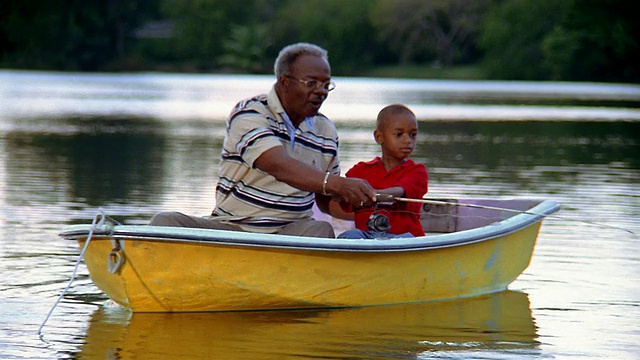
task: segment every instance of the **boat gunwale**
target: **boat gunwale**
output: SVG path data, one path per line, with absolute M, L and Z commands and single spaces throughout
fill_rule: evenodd
M 172 227 L 141 225 L 117 225 L 102 229 L 93 229 L 93 239 L 137 240 L 147 241 L 172 242 L 207 245 L 237 246 L 279 249 L 326 251 L 341 252 L 394 252 L 430 250 L 468 245 L 505 236 L 523 229 L 542 220 L 547 216 L 559 210 L 559 206 L 555 200 L 541 200 L 536 206 L 503 220 L 476 228 L 449 233 L 445 233 L 409 238 L 379 239 L 331 239 L 272 234 L 254 233 L 209 229 Z M 88 237 L 92 225 L 70 225 L 60 233 L 61 237 L 71 240 L 78 240 Z M 531 201 L 535 199 L 518 199 Z

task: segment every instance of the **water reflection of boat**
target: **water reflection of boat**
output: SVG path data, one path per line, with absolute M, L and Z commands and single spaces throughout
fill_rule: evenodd
M 509 353 L 513 356 L 536 353 L 538 344 L 536 331 L 527 295 L 520 292 L 506 291 L 500 293 L 467 299 L 426 303 L 325 310 L 303 310 L 248 312 L 172 313 L 132 313 L 122 308 L 102 308 L 93 313 L 79 357 L 124 359 L 143 358 L 224 358 L 283 358 L 290 355 L 313 358 L 405 358 L 428 353 L 483 352 Z
M 387 304 L 461 298 L 503 291 L 528 266 L 543 217 L 558 210 L 557 202 L 549 200 L 467 200 L 425 203 L 422 220 L 428 236 L 387 240 L 322 239 L 201 229 L 103 224 L 99 226 L 75 225 L 65 229 L 61 235 L 66 238 L 76 240 L 83 246 L 93 234 L 84 257 L 93 282 L 116 302 L 138 312 L 163 312 L 280 309 L 338 307 Z

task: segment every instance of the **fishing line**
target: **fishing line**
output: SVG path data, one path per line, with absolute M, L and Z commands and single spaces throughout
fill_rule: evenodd
M 450 217 L 448 218 L 470 219 L 468 218 L 487 220 L 494 220 L 495 216 L 470 215 L 468 214 L 463 215 L 453 214 L 448 214 L 428 213 L 428 217 L 441 218 Z M 426 213 L 421 210 L 417 211 L 401 210 L 394 208 L 385 207 L 377 212 L 384 211 L 389 215 L 391 215 L 391 212 L 396 213 L 415 215 L 419 217 Z M 354 213 L 369 211 L 369 212 L 374 211 L 372 207 L 363 207 L 363 208 L 354 209 Z M 509 211 L 507 210 L 517 211 L 519 214 L 522 211 L 509 209 L 503 209 Z M 384 200 L 386 201 L 379 201 L 377 202 L 390 203 L 391 201 Z M 378 194 L 377 197 L 386 196 L 391 196 L 389 195 L 382 195 Z M 407 199 L 410 200 L 416 200 L 414 199 Z
M 425 204 L 444 205 L 448 205 L 491 210 L 501 211 L 538 216 L 546 218 L 548 217 L 571 221 L 584 223 L 589 225 L 613 229 L 627 232 L 637 238 L 637 234 L 631 230 L 624 228 L 592 221 L 585 220 L 565 217 L 560 215 L 539 213 L 523 210 L 518 210 L 506 208 L 490 206 L 443 201 L 439 200 L 416 199 L 388 196 L 392 199 L 398 201 L 420 203 Z M 386 194 L 381 196 L 387 196 Z
M 468 214 L 462 215 L 446 213 L 447 214 L 428 213 L 429 218 L 444 218 L 467 219 L 476 219 L 490 221 L 497 221 L 495 216 L 470 215 Z M 385 207 L 376 211 L 380 212 L 384 211 L 387 215 L 391 216 L 391 212 L 395 213 L 399 213 L 420 216 L 427 214 L 421 210 L 419 211 L 399 210 L 395 208 L 389 208 Z M 371 212 L 375 212 L 372 207 L 367 208 L 363 208 L 355 209 L 354 213 L 364 212 L 367 211 Z M 386 200 L 384 201 L 378 201 L 384 203 L 391 203 L 391 201 Z M 501 216 L 499 220 L 503 220 L 507 219 Z M 382 195 L 378 194 L 379 197 L 384 196 L 391 196 L 389 195 Z M 507 210 L 512 210 L 510 209 L 504 209 Z

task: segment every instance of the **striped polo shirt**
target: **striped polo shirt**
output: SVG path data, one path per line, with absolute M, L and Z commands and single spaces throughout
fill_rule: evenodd
M 319 114 L 302 122 L 295 130 L 295 136 L 291 137 L 287 129 L 286 114 L 279 100 L 274 87 L 268 95 L 264 94 L 242 101 L 235 106 L 227 120 L 226 134 L 221 155 L 219 180 L 216 189 L 216 206 L 212 214 L 238 223 L 244 230 L 265 233 L 276 233 L 292 221 L 311 217 L 315 194 L 295 188 L 277 180 L 272 176 L 254 167 L 255 160 L 268 149 L 278 146 L 283 146 L 285 152 L 291 157 L 324 171 L 330 171 L 334 174 L 340 174 L 338 151 L 338 137 L 336 127 L 328 118 Z

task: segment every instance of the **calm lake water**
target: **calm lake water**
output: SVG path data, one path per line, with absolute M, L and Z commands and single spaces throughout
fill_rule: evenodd
M 323 311 L 168 314 L 133 314 L 114 304 L 92 284 L 84 264 L 39 336 L 37 331 L 72 276 L 80 250 L 76 244 L 57 237 L 62 228 L 73 223 L 90 223 L 100 208 L 120 222 L 143 225 L 159 210 L 177 210 L 201 216 L 212 210 L 224 118 L 237 100 L 270 90 L 272 76 L 245 76 L 154 74 L 85 74 L 0 71 L 0 359 L 314 358 L 357 359 L 441 359 L 582 358 L 637 359 L 640 349 L 640 157 L 640 86 L 611 84 L 435 81 L 336 78 L 337 87 L 322 110 L 338 124 L 344 171 L 361 159 L 370 159 L 380 151 L 371 136 L 375 115 L 386 104 L 400 102 L 412 107 L 420 120 L 419 146 L 413 158 L 429 167 L 431 196 L 530 197 L 557 199 L 563 210 L 545 219 L 531 264 L 505 293 L 458 301 Z

